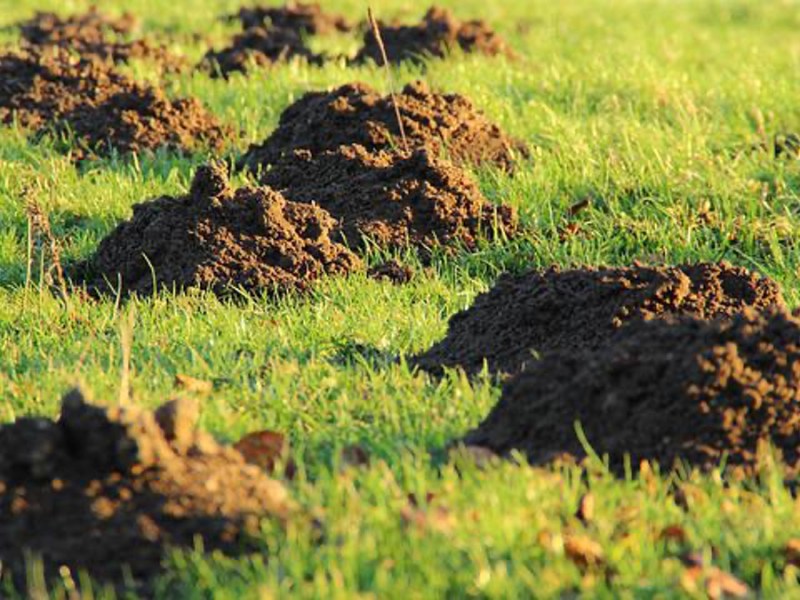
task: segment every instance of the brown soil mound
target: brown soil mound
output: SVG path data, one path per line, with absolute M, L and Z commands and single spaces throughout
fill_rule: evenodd
M 228 77 L 231 72 L 247 73 L 249 67 L 253 65 L 260 67 L 283 61 L 287 61 L 298 57 L 304 59 L 310 63 L 320 65 L 325 61 L 322 57 L 311 52 L 300 34 L 293 30 L 276 28 L 267 29 L 255 26 L 234 37 L 232 45 L 219 51 L 210 50 L 197 67 L 215 77 Z
M 250 532 L 256 533 L 260 517 L 288 518 L 293 507 L 284 487 L 244 460 L 237 450 L 219 445 L 207 433 L 196 431 L 197 405 L 184 400 L 171 401 L 153 413 L 132 407 L 101 408 L 87 403 L 77 389 L 64 396 L 60 419 L 24 418 L 0 428 L 0 553 L 4 574 L 10 574 L 21 588 L 25 583 L 25 553 L 30 551 L 42 557 L 47 578 L 54 578 L 65 564 L 77 580 L 77 570 L 85 570 L 100 580 L 122 583 L 126 565 L 136 582 L 144 586 L 159 572 L 162 555 L 167 547 L 194 547 L 195 536 L 202 536 L 205 550 L 240 551 Z
M 75 58 L 61 51 L 41 54 L 28 52 L 0 55 L 0 122 L 10 124 L 16 119 L 22 126 L 41 130 L 52 127 L 58 130 L 68 129 L 75 134 L 78 145 L 73 154 L 79 159 L 93 153 L 107 154 L 114 150 L 123 153 L 157 149 L 162 147 L 189 152 L 205 147 L 221 149 L 225 137 L 229 132 L 194 99 L 169 100 L 160 89 L 136 83 L 99 61 Z
M 271 292 L 307 289 L 314 280 L 325 274 L 345 274 L 360 267 L 360 261 L 344 247 L 331 241 L 328 236 L 335 223 L 328 213 L 314 205 L 288 202 L 278 193 L 268 188 L 245 187 L 232 191 L 223 168 L 213 165 L 198 169 L 189 194 L 178 198 L 166 196 L 134 206 L 132 219 L 121 224 L 101 242 L 96 252 L 82 268 L 91 288 L 107 291 L 121 282 L 123 292 L 153 293 L 155 288 L 176 288 L 197 287 L 223 293 L 232 287 Z
M 437 7 L 431 7 L 418 25 L 407 25 L 379 23 L 380 32 L 385 48 L 387 57 L 390 63 L 399 63 L 407 60 L 421 63 L 429 57 L 444 58 L 454 49 L 458 48 L 467 53 L 476 52 L 493 56 L 500 55 L 512 56 L 510 49 L 504 40 L 498 35 L 482 20 L 462 22 L 455 18 L 449 10 Z M 371 60 L 382 66 L 383 62 L 381 51 L 371 27 L 364 35 L 364 45 L 355 58 L 354 62 L 363 62 Z
M 294 31 L 300 34 L 315 35 L 323 35 L 336 32 L 347 32 L 353 27 L 342 15 L 328 13 L 322 10 L 318 3 L 292 2 L 285 6 L 275 7 L 258 6 L 241 8 L 233 18 L 240 21 L 244 29 L 255 27 L 268 27 Z
M 19 24 L 23 39 L 27 45 L 40 48 L 59 48 L 73 51 L 85 58 L 94 58 L 123 64 L 133 59 L 147 59 L 157 61 L 166 69 L 174 71 L 180 69 L 183 65 L 182 61 L 170 54 L 167 49 L 144 39 L 138 39 L 127 41 L 120 38 L 132 35 L 137 27 L 137 20 L 128 12 L 118 18 L 108 17 L 92 6 L 87 12 L 64 18 L 50 12 L 37 12 L 32 19 Z
M 523 369 L 534 353 L 545 354 L 555 351 L 571 352 L 599 347 L 623 325 L 636 319 L 649 319 L 678 314 L 688 314 L 704 319 L 733 315 L 747 307 L 760 309 L 784 305 L 777 283 L 724 262 L 670 267 L 644 267 L 561 270 L 555 268 L 518 275 L 503 275 L 491 290 L 477 297 L 471 308 L 452 316 L 447 336 L 412 362 L 426 370 L 440 373 L 442 366 L 461 366 L 469 374 L 479 373 L 485 359 L 491 372 L 514 373 Z
M 516 214 L 509 206 L 493 206 L 484 197 L 477 186 L 464 171 L 434 157 L 424 149 L 408 154 L 397 152 L 370 152 L 361 146 L 342 146 L 334 151 L 320 153 L 313 157 L 309 151 L 297 151 L 293 156 L 285 158 L 263 176 L 264 183 L 279 191 L 292 201 L 317 204 L 332 214 L 338 221 L 337 238 L 355 246 L 360 245 L 364 237 L 375 240 L 381 248 L 399 248 L 411 245 L 424 249 L 435 246 L 460 244 L 472 249 L 481 237 L 492 238 L 497 233 L 512 235 L 516 228 Z
M 402 142 L 394 106 L 390 96 L 382 96 L 366 84 L 356 83 L 343 86 L 331 92 L 316 92 L 308 93 L 284 111 L 278 127 L 262 145 L 252 145 L 242 159 L 242 165 L 254 170 L 276 163 L 281 157 L 299 149 L 309 150 L 314 154 L 327 150 L 335 150 L 342 145 L 359 144 L 371 151 L 401 147 Z M 527 156 L 527 149 L 523 143 L 510 138 L 475 109 L 470 101 L 458 94 L 444 95 L 432 92 L 421 81 L 406 86 L 396 98 L 406 137 L 411 148 L 426 147 L 437 155 L 446 149 L 451 159 L 459 163 L 491 163 L 510 171 L 516 155 Z
M 579 421 L 592 448 L 601 455 L 608 452 L 613 470 L 622 473 L 625 453 L 630 454 L 634 468 L 643 460 L 654 460 L 669 469 L 678 458 L 705 469 L 717 467 L 724 460 L 751 473 L 757 468 L 762 442 L 772 442 L 782 453 L 791 473 L 797 474 L 800 458 L 800 321 L 783 311 L 760 312 L 749 309 L 731 320 L 707 321 L 686 317 L 632 323 L 601 348 L 556 353 L 536 363 L 506 384 L 502 397 L 485 421 L 466 437 L 466 443 L 488 447 L 502 455 L 514 450 L 523 451 L 534 464 L 564 455 L 586 456 L 575 432 L 574 421 Z

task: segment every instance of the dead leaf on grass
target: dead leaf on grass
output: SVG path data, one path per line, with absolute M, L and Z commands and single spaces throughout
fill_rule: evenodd
M 246 462 L 260 467 L 270 474 L 274 472 L 277 465 L 281 463 L 285 465 L 285 475 L 291 479 L 295 473 L 295 465 L 289 455 L 289 446 L 285 435 L 274 431 L 264 430 L 247 434 L 234 444 L 234 448 L 241 453 Z
M 601 545 L 587 536 L 577 535 L 567 535 L 564 539 L 564 550 L 567 557 L 580 568 L 583 569 L 602 565 L 604 562 L 604 553 Z
M 188 392 L 192 392 L 202 394 L 209 394 L 213 389 L 213 383 L 209 381 L 198 379 L 184 374 L 176 374 L 174 383 L 175 387 Z

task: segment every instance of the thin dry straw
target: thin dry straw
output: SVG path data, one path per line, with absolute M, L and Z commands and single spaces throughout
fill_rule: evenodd
M 401 136 L 405 152 L 409 152 L 409 148 L 403 125 L 399 108 L 397 102 L 392 74 L 387 55 L 378 24 L 373 15 L 372 9 L 368 6 L 368 19 L 375 38 L 380 50 L 386 72 L 390 90 L 390 94 Z

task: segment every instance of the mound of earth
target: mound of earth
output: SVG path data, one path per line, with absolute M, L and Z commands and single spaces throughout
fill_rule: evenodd
M 247 187 L 231 190 L 224 168 L 215 164 L 197 169 L 189 194 L 179 197 L 162 197 L 133 207 L 133 218 L 121 224 L 102 241 L 93 256 L 78 269 L 79 276 L 97 293 L 121 286 L 123 293 L 151 294 L 158 288 L 173 289 L 196 287 L 224 293 L 233 287 L 254 291 L 277 292 L 307 289 L 314 280 L 325 274 L 338 275 L 360 268 L 360 261 L 345 247 L 331 241 L 328 235 L 336 224 L 327 212 L 314 205 L 286 201 L 280 193 L 264 187 Z
M 337 32 L 346 32 L 352 29 L 351 24 L 341 15 L 328 13 L 322 10 L 318 3 L 291 2 L 284 6 L 268 7 L 264 6 L 242 7 L 233 18 L 240 21 L 244 30 L 253 27 L 263 27 L 289 30 L 306 35 L 323 35 Z
M 501 277 L 490 291 L 478 296 L 470 308 L 452 316 L 446 337 L 411 362 L 424 369 L 438 374 L 443 367 L 461 366 L 468 374 L 478 374 L 486 360 L 490 372 L 514 373 L 523 369 L 536 353 L 543 355 L 556 351 L 571 352 L 599 347 L 615 334 L 620 327 L 634 320 L 644 320 L 679 314 L 692 315 L 702 319 L 730 316 L 748 307 L 759 309 L 784 306 L 779 287 L 774 281 L 723 262 L 663 267 L 585 268 L 561 271 L 557 268 Z
M 182 61 L 171 55 L 165 47 L 156 45 L 145 39 L 127 40 L 137 27 L 137 20 L 128 12 L 117 18 L 109 17 L 92 6 L 87 12 L 64 18 L 50 12 L 37 12 L 31 19 L 18 24 L 24 41 L 27 46 L 41 49 L 58 48 L 74 51 L 83 58 L 95 58 L 120 63 L 126 63 L 133 59 L 147 59 L 156 61 L 168 70 L 179 70 L 183 65 Z
M 209 50 L 197 68 L 207 72 L 213 77 L 228 77 L 231 72 L 247 73 L 249 67 L 254 65 L 260 67 L 295 58 L 301 58 L 312 64 L 321 65 L 324 61 L 323 57 L 315 54 L 308 48 L 301 35 L 294 30 L 277 28 L 267 28 L 255 26 L 234 37 L 232 45 L 219 51 Z
M 550 354 L 507 383 L 500 400 L 480 427 L 467 435 L 465 443 L 487 447 L 503 455 L 515 450 L 525 453 L 532 463 L 541 463 L 566 454 L 579 458 L 586 454 L 576 434 L 575 421 L 579 421 L 591 447 L 601 456 L 608 453 L 613 470 L 624 472 L 624 454 L 629 454 L 635 468 L 641 460 L 655 461 L 670 469 L 677 459 L 704 469 L 717 468 L 722 461 L 746 473 L 757 471 L 764 443 L 771 442 L 781 452 L 791 475 L 796 476 L 800 465 L 800 320 L 781 310 L 758 311 L 749 308 L 732 318 L 708 321 L 688 316 L 632 323 L 603 346 Z
M 405 61 L 422 62 L 430 57 L 444 58 L 453 50 L 457 48 L 466 53 L 480 53 L 492 56 L 502 55 L 514 56 L 506 42 L 482 20 L 460 21 L 447 9 L 434 6 L 430 8 L 419 24 L 411 25 L 377 23 L 389 63 L 399 63 Z M 365 33 L 363 46 L 355 57 L 354 62 L 374 61 L 381 66 L 384 62 L 380 47 L 370 27 Z
M 263 174 L 262 182 L 279 191 L 288 199 L 296 202 L 315 203 L 330 213 L 337 220 L 336 239 L 358 246 L 368 237 L 383 248 L 400 248 L 412 245 L 421 249 L 459 244 L 473 249 L 480 238 L 493 238 L 496 234 L 513 235 L 516 229 L 516 214 L 511 207 L 491 205 L 484 197 L 478 187 L 464 171 L 432 156 L 427 150 L 421 149 L 409 154 L 400 152 L 369 152 L 363 146 L 353 145 L 313 155 L 307 151 L 297 151 Z
M 251 146 L 241 161 L 241 165 L 255 171 L 277 162 L 282 157 L 302 148 L 315 154 L 328 150 L 334 151 L 341 145 L 358 144 L 371 151 L 402 147 L 401 135 L 391 95 L 383 96 L 365 84 L 356 83 L 342 86 L 332 92 L 313 92 L 305 95 L 282 113 L 278 127 L 264 143 Z M 470 101 L 458 94 L 444 95 L 432 92 L 422 81 L 405 86 L 402 93 L 397 95 L 397 103 L 409 149 L 426 148 L 438 155 L 446 150 L 451 159 L 459 163 L 490 163 L 511 171 L 516 156 L 528 156 L 527 147 L 521 142 L 510 138 L 475 109 Z
M 143 592 L 159 570 L 166 547 L 195 548 L 195 537 L 202 537 L 205 550 L 239 553 L 250 534 L 258 534 L 258 521 L 265 517 L 287 520 L 294 508 L 285 488 L 257 467 L 247 464 L 237 450 L 218 444 L 209 434 L 195 430 L 198 406 L 186 400 L 172 400 L 153 413 L 133 407 L 104 408 L 88 403 L 80 392 L 75 389 L 63 398 L 60 419 L 24 418 L 0 427 L 0 556 L 4 575 L 11 575 L 20 589 L 26 584 L 26 553 L 31 552 L 42 558 L 47 579 L 55 579 L 66 565 L 76 581 L 80 569 L 100 580 L 120 584 L 128 581 L 127 570 Z
M 158 88 L 136 83 L 101 61 L 73 57 L 62 50 L 51 53 L 14 52 L 0 55 L 0 122 L 7 124 L 17 121 L 24 127 L 42 131 L 47 129 L 68 130 L 75 135 L 77 147 L 72 150 L 75 158 L 80 159 L 95 153 L 153 151 L 163 147 L 191 153 L 204 147 L 220 150 L 229 132 L 195 99 L 170 99 Z

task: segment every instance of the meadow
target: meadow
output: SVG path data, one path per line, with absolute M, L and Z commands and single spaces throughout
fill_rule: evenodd
M 0 127 L 0 423 L 31 414 L 53 416 L 65 391 L 78 383 L 100 402 L 116 403 L 125 371 L 133 403 L 150 408 L 176 394 L 175 377 L 182 374 L 213 383 L 213 392 L 202 395 L 202 427 L 226 442 L 265 428 L 287 434 L 298 474 L 286 484 L 291 494 L 324 526 L 324 537 L 305 520 L 282 528 L 265 522 L 257 554 L 234 558 L 194 551 L 172 553 L 155 588 L 159 597 L 215 598 L 714 597 L 714 578 L 729 572 L 761 597 L 800 597 L 800 559 L 786 547 L 800 536 L 800 503 L 777 467 L 771 477 L 733 482 L 716 473 L 663 473 L 656 467 L 626 478 L 615 477 L 597 459 L 584 466 L 529 467 L 521 456 L 484 465 L 449 446 L 480 422 L 499 397 L 500 385 L 487 373 L 473 380 L 453 369 L 440 380 L 410 368 L 404 360 L 444 336 L 449 316 L 465 308 L 503 272 L 555 265 L 617 265 L 728 260 L 776 279 L 793 309 L 800 300 L 800 160 L 772 156 L 773 135 L 800 130 L 800 3 L 793 0 L 602 0 L 486 2 L 441 0 L 463 18 L 485 18 L 521 56 L 516 60 L 468 55 L 392 68 L 397 84 L 423 78 L 433 89 L 464 94 L 507 132 L 530 143 L 532 154 L 512 175 L 485 166 L 472 171 L 486 197 L 515 206 L 526 231 L 518 238 L 483 244 L 477 251 L 423 261 L 411 251 L 394 255 L 416 271 L 412 282 L 399 286 L 358 275 L 323 279 L 310 293 L 276 299 L 252 294 L 224 300 L 206 292 L 159 293 L 155 297 L 93 301 L 61 296 L 46 285 L 41 249 L 31 242 L 24 200 L 31 192 L 47 213 L 65 262 L 83 259 L 138 201 L 184 192 L 208 154 L 181 156 L 170 153 L 103 159 L 76 166 L 53 138 L 33 139 L 19 127 Z M 386 72 L 374 65 L 355 67 L 340 61 L 318 67 L 295 61 L 220 80 L 191 71 L 165 77 L 169 94 L 195 96 L 237 133 L 222 158 L 233 161 L 274 128 L 282 111 L 305 92 L 361 80 L 388 92 Z M 237 28 L 217 18 L 238 8 L 236 1 L 108 0 L 104 12 L 130 11 L 142 19 L 143 28 L 195 63 L 210 44 L 221 46 Z M 18 43 L 13 24 L 42 9 L 69 14 L 88 8 L 87 1 L 0 1 L 0 43 Z M 385 0 L 371 7 L 379 17 L 415 20 L 428 8 L 425 3 Z M 316 48 L 352 54 L 359 37 L 344 34 L 313 41 Z M 29 593 L 67 597 L 63 587 L 47 588 L 33 563 Z M 361 20 L 368 6 L 349 0 L 322 5 Z M 156 69 L 139 62 L 124 68 L 138 79 L 158 80 Z M 348 465 L 347 450 L 357 446 L 370 458 L 366 466 Z M 388 256 L 375 247 L 366 259 L 375 265 Z M 115 591 L 96 584 L 93 597 L 114 597 Z M 594 514 L 575 516 L 589 495 Z M 122 355 L 127 335 L 131 341 L 130 364 Z M 586 199 L 589 205 L 574 216 L 569 209 Z

